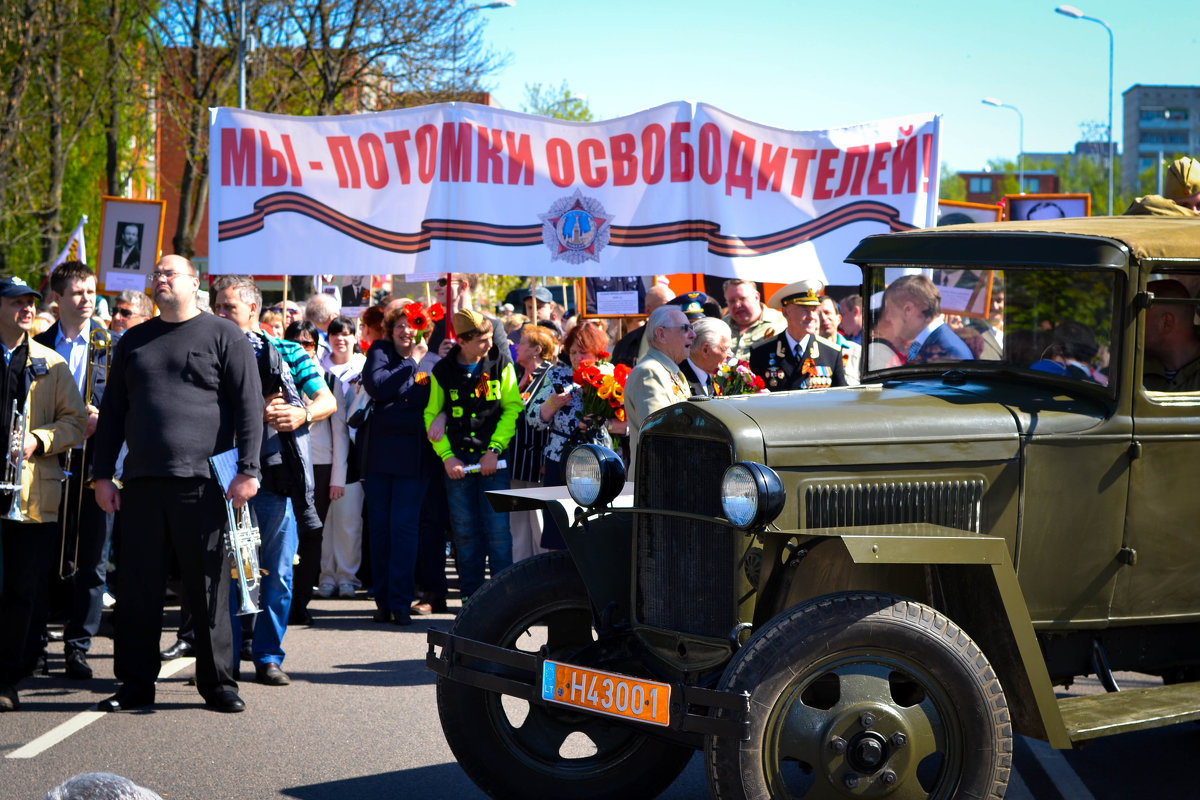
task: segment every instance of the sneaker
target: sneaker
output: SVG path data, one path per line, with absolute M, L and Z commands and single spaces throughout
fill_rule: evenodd
M 347 599 L 354 599 L 356 595 L 356 588 L 353 584 L 347 583 L 339 584 L 338 591 L 338 596 Z
M 0 712 L 14 711 L 20 709 L 20 704 L 17 692 L 14 687 L 7 685 L 0 685 Z
M 102 605 L 104 609 L 109 609 L 115 606 L 116 598 L 107 591 L 105 591 L 102 596 Z
M 321 584 L 317 590 L 317 594 L 322 598 L 329 598 L 333 596 L 335 592 L 335 586 L 332 584 Z

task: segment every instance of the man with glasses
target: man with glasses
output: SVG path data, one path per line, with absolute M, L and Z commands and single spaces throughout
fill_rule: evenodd
M 300 537 L 322 529 L 315 507 L 315 488 L 308 437 L 309 423 L 327 418 L 336 411 L 336 400 L 314 362 L 298 343 L 264 336 L 255 329 L 261 304 L 261 293 L 250 276 L 224 275 L 213 280 L 214 313 L 236 323 L 255 349 L 265 404 L 262 459 L 263 487 L 251 502 L 262 540 L 260 563 L 265 574 L 260 583 L 259 605 L 263 610 L 262 618 L 255 620 L 251 650 L 257 682 L 277 687 L 291 683 L 281 667 L 285 654 L 281 645 L 289 622 L 293 593 L 293 565 Z M 240 632 L 244 619 L 236 620 L 234 630 Z
M 646 355 L 631 370 L 625 386 L 625 408 L 627 416 L 630 451 L 629 474 L 633 474 L 633 467 L 640 430 L 645 420 L 652 412 L 677 402 L 686 400 L 691 393 L 687 380 L 679 370 L 678 364 L 689 357 L 692 344 L 696 337 L 691 325 L 681 306 L 664 304 L 651 313 L 645 325 L 648 348 Z
M 225 499 L 240 508 L 258 491 L 260 441 L 262 436 L 262 392 L 252 348 L 235 324 L 202 312 L 198 306 L 199 279 L 193 265 L 181 256 L 163 256 L 151 277 L 154 300 L 162 314 L 127 331 L 115 346 L 95 438 L 96 501 L 107 514 L 121 511 L 117 584 L 121 610 L 115 624 L 114 672 L 121 685 L 113 696 L 98 703 L 100 711 L 121 711 L 153 704 L 160 665 L 159 650 L 169 550 L 176 552 L 181 571 L 184 598 L 200 622 L 195 631 L 196 686 L 209 708 L 226 713 L 244 711 L 233 673 L 233 644 L 229 610 L 231 576 L 221 537 L 226 519 Z M 237 446 L 237 474 L 223 493 L 208 460 Z M 120 489 L 112 480 L 122 443 L 127 444 Z
M 787 327 L 782 333 L 761 342 L 751 349 L 749 363 L 751 370 L 763 379 L 769 391 L 823 388 L 847 385 L 841 349 L 819 338 L 819 309 L 823 299 L 824 281 L 814 277 L 796 281 L 781 288 L 770 299 L 768 305 L 782 312 Z
M 115 308 L 109 328 L 114 333 L 122 332 L 150 319 L 153 315 L 153 305 L 148 297 L 144 292 L 131 290 L 124 290 L 116 297 Z

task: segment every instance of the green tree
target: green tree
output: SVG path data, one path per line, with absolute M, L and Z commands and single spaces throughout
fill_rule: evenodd
M 559 86 L 555 87 L 537 83 L 525 84 L 525 98 L 521 110 L 527 113 L 569 121 L 582 122 L 594 121 L 594 116 L 589 107 L 585 97 L 573 95 L 565 79 Z
M 943 163 L 940 168 L 939 187 L 939 200 L 966 201 L 966 181 Z

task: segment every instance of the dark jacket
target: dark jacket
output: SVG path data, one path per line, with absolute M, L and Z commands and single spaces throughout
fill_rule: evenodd
M 763 379 L 768 389 L 773 392 L 778 391 L 847 385 L 844 372 L 842 349 L 816 336 L 809 336 L 803 362 L 799 359 L 789 345 L 787 334 L 783 332 L 754 346 L 751 350 L 749 364 L 751 371 Z M 804 366 L 808 362 L 817 375 L 804 376 Z
M 418 363 L 411 358 L 402 358 L 391 342 L 385 339 L 372 342 L 362 374 L 363 386 L 374 402 L 367 445 L 366 474 L 382 473 L 413 478 L 436 468 L 437 464 L 426 438 L 423 415 L 430 393 L 428 376 L 418 383 Z

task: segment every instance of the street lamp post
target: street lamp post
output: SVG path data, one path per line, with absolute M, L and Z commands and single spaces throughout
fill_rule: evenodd
M 483 3 L 466 7 L 456 16 L 453 27 L 454 35 L 453 60 L 452 64 L 453 66 L 452 76 L 457 80 L 458 41 L 459 43 L 459 26 L 462 19 L 467 15 L 475 11 L 508 7 L 513 7 L 517 5 L 516 0 L 496 0 L 493 2 Z
M 1019 182 L 1019 193 L 1024 194 L 1025 192 L 1023 161 L 1023 115 L 1019 109 L 1013 105 L 1004 103 L 993 97 L 988 97 L 981 100 L 982 104 L 998 107 L 1011 109 L 1017 113 L 1019 120 L 1019 147 L 1018 160 Z
M 1113 67 L 1114 41 L 1112 29 L 1101 19 L 1085 15 L 1079 9 L 1069 5 L 1060 5 L 1055 9 L 1056 13 L 1072 18 L 1095 22 L 1104 27 L 1108 34 L 1109 40 L 1108 110 L 1108 214 L 1113 215 L 1114 173 L 1113 110 Z

